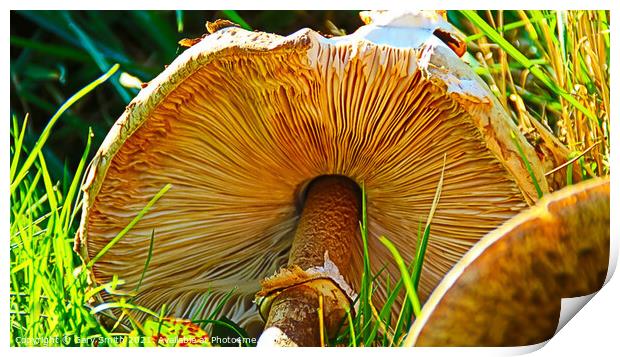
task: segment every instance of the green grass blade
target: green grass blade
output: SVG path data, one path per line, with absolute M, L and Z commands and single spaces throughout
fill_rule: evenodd
M 89 301 L 91 298 L 99 293 L 104 290 L 108 291 L 112 291 L 116 290 L 118 284 L 124 283 L 124 281 L 120 281 L 116 279 L 113 279 L 112 281 L 102 284 L 99 285 L 89 290 L 83 294 L 84 300 L 85 301 Z
M 399 312 L 396 325 L 394 329 L 394 334 L 392 339 L 389 345 L 393 346 L 395 342 L 401 341 L 400 340 L 401 335 L 407 332 L 411 323 L 412 306 L 408 299 L 403 302 L 403 303 Z M 422 226 L 421 221 L 419 221 L 417 235 L 417 237 L 422 237 L 423 235 L 422 230 Z M 419 256 L 418 252 L 421 248 L 421 239 L 419 238 L 418 239 L 416 252 L 416 256 Z M 411 273 L 412 278 L 415 264 L 415 258 L 411 265 L 409 270 Z M 398 283 L 402 285 L 402 276 Z M 444 156 L 444 168 L 445 166 L 445 154 Z M 417 285 L 414 285 L 417 292 Z
M 55 212 L 58 208 L 58 203 L 55 190 L 52 183 L 42 151 L 39 151 L 37 154 L 41 168 L 40 170 L 44 174 L 42 175 L 50 207 L 50 212 Z
M 607 21 L 606 22 L 607 18 L 608 10 L 598 10 L 597 12 L 601 27 L 603 31 L 601 33 L 603 34 L 606 46 L 608 49 L 610 46 L 610 40 L 609 25 Z
M 63 116 L 63 121 L 66 125 L 56 131 L 57 137 L 66 137 L 68 133 L 80 132 L 84 130 L 88 130 L 89 126 L 86 124 L 84 119 L 75 115 L 70 112 L 66 112 Z M 21 91 L 17 90 L 17 95 L 30 104 L 47 112 L 54 116 L 59 107 L 43 99 L 42 98 L 27 91 Z M 104 137 L 108 129 L 103 123 L 93 123 L 93 131 L 100 137 Z
M 86 62 L 91 60 L 91 58 L 83 52 L 71 47 L 58 45 L 53 45 L 13 35 L 10 38 L 10 44 L 13 46 L 31 49 L 46 55 L 64 59 L 82 62 Z
M 403 278 L 401 277 L 396 284 L 392 290 L 386 289 L 388 292 L 388 296 L 379 314 L 379 321 L 388 321 L 385 325 L 390 325 L 391 314 L 393 306 L 399 294 L 402 289 L 403 283 Z M 379 324 L 375 324 L 371 333 L 367 340 L 368 341 L 374 341 L 379 329 Z M 408 271 L 412 272 L 413 267 L 413 263 L 408 267 Z M 407 299 L 403 305 L 403 307 L 408 303 Z
M 419 283 L 421 276 L 422 267 L 430 233 L 431 224 L 428 224 L 425 228 L 424 234 L 418 243 L 418 248 L 416 252 L 415 264 L 413 271 L 413 278 L 412 278 L 416 292 L 418 289 Z
M 566 181 L 566 185 L 569 186 L 573 184 L 573 164 L 571 163 L 567 165 Z
M 443 187 L 445 168 L 448 155 L 444 154 L 442 170 L 430 211 L 427 220 L 424 234 L 418 243 L 416 251 L 415 262 L 413 273 L 413 281 L 415 290 L 418 291 L 418 287 L 421 276 L 422 268 L 424 260 L 424 257 L 426 250 L 430 233 L 431 223 L 438 205 Z
M 239 25 L 243 28 L 247 30 L 252 30 L 251 26 L 234 10 L 223 10 L 222 13 L 230 20 L 235 23 Z
M 97 254 L 93 259 L 88 262 L 87 267 L 89 269 L 104 255 L 131 229 L 135 226 L 138 222 L 150 209 L 154 204 L 173 186 L 170 184 L 166 184 L 147 204 L 129 224 L 113 239 L 103 248 Z
M 211 288 L 207 288 L 207 292 L 202 296 L 201 301 L 197 308 L 192 315 L 191 317 L 190 315 L 190 320 L 196 320 L 200 318 L 200 312 L 204 311 L 205 308 L 210 296 L 212 292 Z
M 364 184 L 362 184 L 362 221 L 360 225 L 361 234 L 363 249 L 363 269 L 359 300 L 360 298 L 360 311 L 362 326 L 369 324 L 372 319 L 372 312 L 369 303 L 371 296 L 370 280 L 372 275 L 370 271 L 370 265 L 368 243 L 367 207 L 366 193 Z M 366 338 L 362 330 L 362 334 L 361 338 L 365 340 Z
M 81 181 L 82 173 L 86 164 L 87 159 L 90 151 L 92 140 L 93 135 L 92 130 L 89 129 L 88 137 L 86 147 L 82 156 L 79 163 L 68 191 L 65 198 L 60 216 L 60 222 L 64 222 L 64 230 L 68 232 L 70 221 L 69 219 L 72 202 Z
M 520 20 L 515 22 L 510 23 L 503 26 L 497 27 L 497 31 L 503 32 L 520 28 L 528 25 L 528 22 L 524 20 Z M 471 42 L 477 40 L 486 36 L 486 33 L 478 33 L 466 37 L 465 40 L 467 42 Z M 549 15 L 541 18 L 530 19 L 529 23 L 534 23 L 540 21 L 544 19 L 553 17 L 553 15 Z
M 18 120 L 16 115 L 11 115 L 10 135 L 11 138 L 13 138 L 13 140 L 17 140 L 19 136 L 18 127 L 19 127 Z M 13 148 L 11 144 L 10 150 L 11 148 L 11 153 L 13 152 Z
M 539 185 L 538 180 L 533 170 L 529 161 L 525 155 L 520 143 L 517 139 L 515 133 L 511 131 L 511 137 L 516 146 L 517 146 L 518 152 L 531 178 L 537 192 L 539 198 L 543 197 L 543 193 Z
M 174 59 L 178 43 L 177 34 L 169 23 L 163 19 L 159 11 L 146 11 L 134 11 L 130 13 L 135 20 L 134 21 L 141 33 L 141 35 L 150 40 L 159 47 L 159 51 L 167 61 L 173 60 Z
M 183 10 L 176 10 L 175 13 L 176 14 L 177 30 L 178 33 L 182 33 L 184 30 L 184 14 Z
M 154 246 L 155 230 L 153 229 L 151 233 L 151 234 L 147 256 L 140 278 L 136 286 L 135 291 L 136 292 L 138 292 L 141 286 L 147 270 L 149 265 L 152 258 L 152 254 Z M 131 302 L 135 297 L 134 297 L 129 301 Z
M 85 50 L 93 59 L 101 71 L 105 71 L 109 66 L 109 63 L 103 54 L 97 49 L 97 45 L 90 38 L 87 33 L 80 28 L 76 22 L 74 22 L 68 11 L 62 11 L 62 14 L 69 27 L 78 38 Z M 111 82 L 124 103 L 129 103 L 131 96 L 123 86 L 119 83 L 118 78 L 114 78 Z
M 54 125 L 65 111 L 72 105 L 87 94 L 103 83 L 118 70 L 119 65 L 115 63 L 107 72 L 80 90 L 68 99 L 57 111 L 47 124 L 38 140 L 18 172 L 14 180 L 10 184 L 10 191 L 12 195 L 16 188 L 23 179 L 41 151 L 45 143 L 49 137 L 52 129 Z
M 357 347 L 357 344 L 355 330 L 350 309 L 346 310 L 348 325 L 349 325 L 350 341 L 350 345 L 353 347 Z
M 59 11 L 18 11 L 19 14 L 31 21 L 36 25 L 73 46 L 81 48 L 83 45 L 77 37 L 71 31 L 67 29 L 67 24 L 65 20 L 61 18 Z M 113 62 L 121 63 L 125 67 L 130 68 L 138 72 L 141 76 L 150 75 L 155 75 L 160 72 L 160 68 L 139 64 L 129 58 L 123 53 L 116 51 L 112 48 L 101 43 L 96 43 L 96 46 L 105 57 L 107 59 Z M 93 57 L 86 55 L 86 60 L 91 61 Z
M 28 121 L 30 115 L 26 114 L 21 130 L 18 137 L 16 139 L 13 147 L 14 149 L 13 158 L 11 162 L 10 171 L 10 178 L 9 182 L 12 182 L 15 176 L 15 174 L 20 157 L 22 148 L 23 141 Z
M 151 310 L 141 306 L 122 301 L 118 302 L 112 302 L 100 304 L 95 307 L 91 310 L 91 314 L 95 315 L 102 312 L 106 310 L 117 308 L 122 309 L 130 309 L 139 311 L 147 314 L 151 316 L 159 318 L 161 316 Z
M 157 332 L 156 337 L 157 335 L 157 341 L 156 345 L 159 346 L 159 339 L 161 335 L 161 330 L 166 312 L 166 304 L 163 304 L 161 308 L 160 313 L 158 317 L 158 322 L 159 320 Z
M 390 251 L 401 273 L 403 280 L 404 285 L 407 292 L 407 296 L 413 308 L 414 313 L 416 317 L 420 316 L 421 309 L 421 305 L 416 291 L 412 280 L 410 276 L 406 266 L 400 254 L 397 249 L 386 237 L 382 236 L 379 239 L 382 244 Z
M 219 314 L 225 305 L 230 299 L 236 288 L 234 288 L 227 292 L 227 293 L 218 303 L 218 304 L 215 308 L 210 314 L 207 318 L 210 319 L 215 319 L 217 315 L 218 314 Z
M 41 178 L 42 172 L 38 170 L 28 188 L 25 194 L 20 197 L 21 203 L 18 210 L 17 214 L 13 217 L 14 219 L 12 223 L 11 230 L 13 232 L 13 226 L 18 222 L 18 217 L 22 217 L 27 208 L 31 207 L 30 205 L 31 199 L 36 190 L 39 179 Z M 14 236 L 12 232 L 11 235 Z

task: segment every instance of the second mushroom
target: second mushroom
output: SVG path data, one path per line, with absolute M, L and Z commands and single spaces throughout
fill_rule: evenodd
M 420 284 L 420 299 L 425 300 L 452 265 L 479 239 L 537 199 L 536 185 L 547 192 L 541 165 L 535 153 L 481 79 L 459 57 L 462 47 L 458 33 L 435 12 L 400 13 L 363 13 L 367 25 L 348 36 L 326 38 L 307 28 L 285 37 L 231 27 L 217 30 L 189 48 L 139 93 L 113 127 L 93 161 L 84 186 L 84 211 L 75 247 L 87 263 L 136 217 L 149 200 L 167 183 L 173 186 L 127 234 L 93 264 L 94 282 L 106 282 L 118 275 L 129 291 L 138 285 L 154 234 L 152 258 L 134 302 L 156 310 L 166 303 L 169 316 L 205 318 L 231 290 L 232 294 L 221 313 L 256 335 L 265 327 L 254 298 L 258 297 L 268 332 L 261 339 L 262 344 L 317 345 L 319 337 L 317 307 L 322 296 L 328 333 L 334 334 L 347 308 L 353 310 L 364 259 L 359 229 L 362 184 L 366 193 L 370 260 L 373 273 L 384 268 L 396 281 L 400 274 L 389 253 L 376 238 L 386 235 L 409 262 L 415 254 L 419 222 L 426 221 L 442 171 L 444 176 L 440 203 L 435 213 Z M 377 300 L 385 297 L 384 287 L 378 287 Z M 529 173 L 524 158 L 532 165 Z

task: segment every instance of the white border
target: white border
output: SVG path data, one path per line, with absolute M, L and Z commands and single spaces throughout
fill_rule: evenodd
M 502 9 L 506 10 L 515 9 L 549 9 L 553 10 L 566 9 L 609 9 L 614 7 L 614 0 L 606 0 L 587 1 L 579 0 L 553 0 L 549 1 L 525 0 L 518 1 L 476 0 L 465 1 L 459 0 L 444 0 L 440 1 L 420 0 L 413 2 L 394 0 L 371 1 L 367 0 L 341 0 L 336 2 L 332 0 L 319 0 L 304 2 L 284 2 L 276 0 L 253 1 L 249 0 L 231 0 L 227 1 L 217 0 L 210 1 L 194 0 L 185 0 L 181 2 L 171 1 L 133 0 L 132 1 L 110 0 L 104 2 L 96 1 L 61 0 L 52 1 L 40 0 L 9 0 L 7 6 L 11 9 L 86 9 L 90 10 L 107 9 L 158 9 L 167 10 L 184 9 L 188 10 L 221 9 L 262 10 L 292 9 L 299 10 L 321 10 L 330 9 L 334 10 L 355 9 Z
M 442 8 L 447 9 L 534 9 L 538 8 L 559 9 L 612 9 L 611 42 L 611 91 L 612 105 L 611 118 L 614 126 L 611 130 L 612 142 L 611 166 L 615 167 L 618 160 L 618 137 L 617 118 L 620 114 L 618 84 L 620 79 L 618 73 L 620 28 L 615 23 L 619 2 L 608 0 L 594 1 L 572 0 L 542 2 L 538 0 L 505 1 L 489 0 L 445 0 L 440 3 L 427 1 L 406 2 L 393 0 L 371 1 L 342 0 L 338 1 L 315 0 L 310 2 L 291 2 L 282 7 L 282 3 L 276 0 L 264 1 L 203 1 L 191 0 L 180 3 L 175 1 L 157 2 L 150 0 L 134 0 L 130 1 L 112 0 L 97 2 L 60 0 L 52 1 L 38 0 L 20 1 L 10 0 L 1 2 L 4 9 L 1 16 L 5 42 L 2 70 L 5 80 L 2 98 L 5 110 L 5 116 L 9 116 L 10 60 L 7 40 L 10 34 L 10 9 L 179 9 L 249 9 L 262 10 L 283 8 L 288 9 L 347 9 L 358 8 L 375 9 L 379 8 L 400 9 L 414 7 L 428 9 Z M 541 349 L 535 353 L 540 356 L 571 355 L 582 354 L 607 355 L 618 348 L 618 324 L 620 293 L 620 283 L 617 277 L 609 282 L 564 328 Z M 0 231 L 5 233 L 4 249 L 0 249 L 0 261 L 3 265 L 0 275 L 0 332 L 0 348 L 9 349 L 8 288 L 9 265 L 8 261 L 9 201 L 8 184 L 10 118 L 6 117 L 0 127 L 0 140 L 5 144 L 0 153 L 0 195 L 4 201 L 0 205 Z M 459 355 L 513 355 L 520 350 L 488 348 L 457 349 L 443 348 L 409 350 L 404 348 L 394 348 L 387 351 L 371 349 L 356 349 L 340 348 L 337 353 L 364 355 L 376 352 L 410 356 L 411 353 L 442 356 Z M 108 355 L 111 351 L 107 349 L 22 349 L 4 351 L 11 354 L 37 355 L 52 353 L 67 355 L 87 353 L 95 355 Z M 249 353 L 257 353 L 252 349 L 225 349 L 218 348 L 209 350 L 197 349 L 184 349 L 182 353 L 189 355 L 214 355 Z M 613 271 L 616 266 L 620 234 L 620 221 L 612 220 L 611 228 Z M 167 349 L 118 349 L 114 353 L 141 355 L 180 352 Z M 612 172 L 612 196 L 611 207 L 612 217 L 618 217 L 618 181 Z M 295 355 L 303 356 L 317 353 L 314 349 L 300 349 L 294 351 Z M 290 355 L 290 350 L 275 350 L 268 353 L 273 356 Z

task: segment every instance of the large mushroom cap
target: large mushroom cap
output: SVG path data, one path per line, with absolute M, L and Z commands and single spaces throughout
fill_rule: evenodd
M 374 272 L 385 266 L 395 279 L 400 273 L 376 237 L 387 235 L 409 262 L 414 255 L 419 222 L 426 222 L 446 156 L 443 191 L 434 218 L 419 291 L 424 300 L 442 277 L 477 240 L 535 200 L 537 192 L 518 149 L 524 152 L 543 191 L 547 190 L 538 158 L 482 81 L 433 33 L 436 28 L 451 29 L 438 15 L 423 12 L 398 15 L 370 14 L 380 25 L 365 25 L 352 35 L 328 39 L 307 28 L 286 37 L 236 28 L 222 28 L 187 50 L 136 96 L 112 129 L 94 158 L 84 186 L 84 209 L 76 246 L 87 262 L 109 243 L 165 184 L 172 183 L 172 187 L 132 229 L 93 265 L 92 273 L 97 282 L 107 282 L 115 275 L 124 280 L 127 291 L 136 287 L 148 255 L 151 232 L 155 234 L 152 258 L 135 302 L 158 311 L 165 302 L 172 316 L 206 317 L 222 297 L 236 287 L 222 314 L 246 326 L 259 319 L 252 300 L 261 280 L 285 265 L 298 215 L 297 199 L 307 183 L 320 175 L 345 175 L 366 188 L 368 210 L 370 259 Z M 348 282 L 356 289 L 362 267 L 361 241 L 355 243 Z

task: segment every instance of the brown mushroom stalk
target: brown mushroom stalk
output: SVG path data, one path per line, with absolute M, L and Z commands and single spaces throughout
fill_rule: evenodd
M 288 261 L 289 267 L 298 267 L 304 270 L 325 266 L 326 260 L 330 259 L 340 274 L 348 274 L 353 244 L 359 230 L 360 197 L 357 185 L 348 178 L 341 176 L 323 176 L 314 180 L 308 189 L 302 213 L 296 231 Z M 314 280 L 288 287 L 276 296 L 271 307 L 265 328 L 278 327 L 291 341 L 272 341 L 280 345 L 293 343 L 299 346 L 319 346 L 319 321 L 317 313 L 319 295 L 323 293 Z M 344 291 L 338 293 L 338 282 L 323 277 L 321 285 L 328 284 L 328 296 L 325 300 L 325 309 L 331 313 L 325 314 L 328 334 L 334 335 L 346 311 L 342 307 L 347 305 L 349 298 Z

